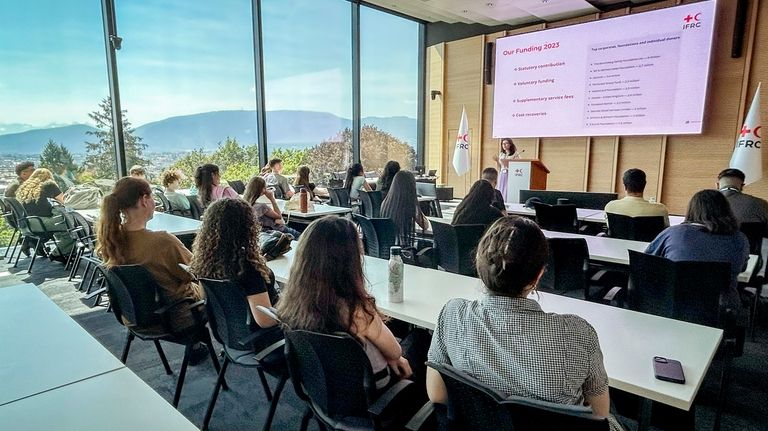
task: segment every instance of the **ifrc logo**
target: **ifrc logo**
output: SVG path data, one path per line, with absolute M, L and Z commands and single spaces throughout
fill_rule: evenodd
M 702 13 L 700 12 L 693 15 L 689 14 L 682 19 L 685 23 L 682 27 L 683 30 L 697 28 L 701 26 L 701 17 Z

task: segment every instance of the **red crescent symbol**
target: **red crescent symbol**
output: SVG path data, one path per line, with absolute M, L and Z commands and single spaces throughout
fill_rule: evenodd
M 694 15 L 694 20 L 696 21 L 700 21 L 700 20 L 699 16 L 700 18 L 701 13 L 698 13 Z
M 761 138 L 761 137 L 758 133 L 758 132 L 761 128 L 761 126 L 756 126 L 758 127 L 754 128 L 752 132 L 756 137 Z
M 463 141 L 468 143 L 468 133 L 464 133 L 466 134 L 463 134 L 461 138 Z

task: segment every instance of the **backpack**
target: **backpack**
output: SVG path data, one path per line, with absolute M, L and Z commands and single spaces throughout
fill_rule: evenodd
M 291 235 L 275 230 L 263 232 L 259 233 L 259 240 L 261 253 L 267 261 L 273 260 L 285 254 L 291 250 L 291 242 L 295 238 Z
M 77 210 L 86 209 L 95 209 L 99 207 L 102 199 L 102 193 L 99 188 L 91 185 L 77 185 L 69 188 L 64 195 L 64 206 Z

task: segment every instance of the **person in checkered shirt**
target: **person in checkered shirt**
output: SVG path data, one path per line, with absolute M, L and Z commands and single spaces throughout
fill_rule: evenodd
M 595 415 L 608 417 L 614 430 L 623 429 L 610 414 L 608 381 L 596 332 L 590 324 L 578 316 L 544 313 L 536 301 L 529 298 L 542 275 L 548 258 L 547 240 L 537 225 L 529 219 L 511 216 L 497 220 L 488 230 L 479 243 L 476 256 L 478 274 L 488 291 L 482 299 L 473 301 L 457 298 L 450 300 L 441 310 L 428 354 L 429 361 L 451 365 L 465 372 L 501 393 L 570 405 L 590 405 Z M 447 392 L 439 372 L 427 368 L 427 390 L 430 400 L 435 403 L 447 403 Z

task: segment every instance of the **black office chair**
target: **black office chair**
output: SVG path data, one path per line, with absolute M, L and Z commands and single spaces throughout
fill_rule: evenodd
M 170 203 L 162 190 L 155 188 L 152 190 L 156 205 L 156 211 L 160 211 L 166 213 L 170 213 L 171 209 Z
M 585 238 L 548 238 L 549 252 L 549 259 L 544 274 L 540 280 L 538 285 L 541 290 L 553 293 L 564 293 L 569 291 L 580 290 L 585 291 L 585 296 L 589 295 L 588 273 L 589 267 L 589 251 Z
M 291 378 L 296 394 L 307 403 L 308 409 L 302 420 L 301 431 L 305 431 L 312 416 L 321 424 L 321 429 L 344 430 L 368 430 L 401 429 L 410 416 L 410 412 L 419 408 L 416 384 L 408 380 L 399 380 L 380 395 L 377 390 L 370 361 L 359 341 L 346 333 L 323 334 L 301 330 L 285 331 L 285 351 Z
M 476 277 L 476 269 L 474 263 L 474 254 L 477 246 L 487 226 L 483 225 L 453 225 L 434 220 L 430 220 L 437 252 L 437 262 L 440 267 L 449 272 Z
M 21 244 L 24 245 L 25 240 L 34 245 L 33 252 L 26 272 L 31 274 L 31 270 L 36 260 L 37 255 L 40 250 L 45 254 L 44 246 L 47 242 L 52 240 L 60 255 L 62 255 L 58 249 L 58 245 L 54 239 L 54 233 L 48 231 L 41 217 L 27 215 L 25 210 L 21 203 L 15 198 L 4 197 L 3 200 L 7 208 L 10 208 L 19 231 Z M 17 255 L 13 266 L 17 267 L 19 261 L 22 254 L 21 250 Z
M 437 199 L 438 194 L 435 182 L 434 183 L 416 182 L 417 194 L 420 196 L 429 197 L 433 197 L 434 199 L 427 201 L 419 202 L 421 210 L 426 216 L 439 218 L 443 218 L 442 212 L 438 198 Z
M 630 250 L 630 279 L 626 299 L 629 309 L 636 311 L 707 326 L 721 328 L 725 331 L 723 344 L 720 346 L 724 353 L 724 363 L 719 399 L 714 427 L 718 429 L 727 390 L 732 356 L 740 354 L 743 344 L 743 338 L 735 326 L 735 319 L 730 310 L 722 311 L 720 305 L 720 294 L 730 286 L 730 264 L 726 262 L 690 262 L 686 261 L 674 262 L 665 258 Z
M 229 186 L 237 193 L 241 196 L 245 191 L 245 185 L 243 181 L 237 180 L 231 180 L 233 181 L 228 181 Z
M 204 210 L 200 201 L 196 195 L 194 196 L 186 196 L 190 204 L 190 213 L 188 217 L 197 220 L 201 220 L 202 215 Z
M 751 277 L 747 283 L 740 283 L 740 289 L 750 301 L 750 322 L 749 329 L 753 342 L 755 339 L 755 324 L 757 317 L 763 284 L 765 282 L 764 277 L 759 274 L 764 264 L 762 256 L 762 247 L 763 237 L 765 233 L 765 224 L 757 222 L 740 223 L 740 231 L 745 234 L 749 242 L 750 254 L 758 255 L 758 261 Z
M 12 229 L 12 233 L 10 237 L 4 254 L 2 259 L 8 258 L 10 263 L 12 259 L 18 244 L 20 244 L 22 239 L 21 236 L 16 237 L 19 232 L 18 225 L 11 209 L 10 206 L 5 203 L 3 199 L 0 199 L 0 211 L 2 211 L 2 217 L 6 224 Z M 13 245 L 13 248 L 9 258 L 8 253 L 11 249 L 11 245 Z
M 349 191 L 345 188 L 330 188 L 328 189 L 331 201 L 331 205 L 333 206 L 351 208 L 350 198 Z
M 576 405 L 566 405 L 514 396 L 508 397 L 489 387 L 468 374 L 449 365 L 427 362 L 428 366 L 439 372 L 445 384 L 448 395 L 448 419 L 451 429 L 459 429 L 467 431 L 479 430 L 520 431 L 554 431 L 569 430 L 592 431 L 606 431 L 611 428 L 607 418 L 594 415 L 589 407 Z
M 379 258 L 389 259 L 390 255 L 390 247 L 396 245 L 396 230 L 393 221 L 387 218 L 370 218 L 357 214 L 353 214 L 353 219 L 360 227 L 364 241 L 364 250 L 366 255 Z
M 366 217 L 371 218 L 377 218 L 381 217 L 380 214 L 381 205 L 383 200 L 382 191 L 360 191 L 359 196 L 362 206 L 362 212 Z
M 278 326 L 263 329 L 258 327 L 253 320 L 247 299 L 242 289 L 233 282 L 226 280 L 214 280 L 202 278 L 200 280 L 206 294 L 205 303 L 210 327 L 215 339 L 223 345 L 224 361 L 218 376 L 204 419 L 202 429 L 207 429 L 221 388 L 225 380 L 225 374 L 230 363 L 237 365 L 256 368 L 267 399 L 271 401 L 269 410 L 263 427 L 265 431 L 270 428 L 281 393 L 288 378 L 288 372 L 283 349 L 285 343 L 282 332 Z M 265 372 L 279 379 L 273 396 L 265 377 Z
M 577 216 L 577 206 L 572 204 L 562 205 L 551 205 L 543 203 L 534 203 L 534 207 L 536 215 L 536 222 L 542 229 L 554 231 L 577 233 L 579 229 L 579 224 Z
M 328 188 L 343 188 L 344 184 L 344 180 L 343 179 L 331 178 L 328 182 Z
M 120 362 L 126 363 L 132 341 L 136 338 L 154 343 L 167 375 L 173 374 L 159 341 L 166 341 L 186 346 L 172 404 L 177 408 L 183 386 L 187 368 L 194 346 L 198 343 L 205 343 L 216 371 L 220 373 L 220 366 L 214 350 L 210 334 L 206 326 L 203 309 L 203 301 L 196 301 L 191 298 L 186 298 L 170 303 L 166 302 L 162 289 L 144 267 L 137 265 L 124 265 L 100 269 L 107 281 L 107 289 L 111 306 L 117 321 L 127 329 L 127 335 Z M 194 318 L 194 324 L 182 330 L 176 329 L 172 323 L 174 312 L 188 313 Z
M 615 238 L 639 241 L 650 242 L 654 240 L 659 233 L 665 229 L 664 217 L 660 216 L 651 216 L 633 217 L 611 213 L 607 213 L 607 218 L 609 230 L 609 236 Z

